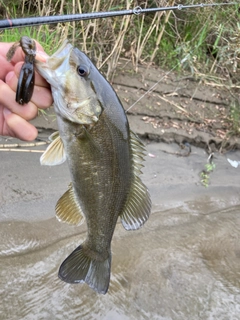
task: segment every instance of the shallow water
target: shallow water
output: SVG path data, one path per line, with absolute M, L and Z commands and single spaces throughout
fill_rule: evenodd
M 2 223 L 0 231 L 2 242 L 0 248 L 1 287 L 0 291 L 1 307 L 0 319 L 152 319 L 239 319 L 240 305 L 240 205 L 225 210 L 210 212 L 201 216 L 197 215 L 193 216 L 183 208 L 154 213 L 146 227 L 137 232 L 127 232 L 118 224 L 112 245 L 113 257 L 111 284 L 107 296 L 99 296 L 85 285 L 71 285 L 61 282 L 57 277 L 58 267 L 62 261 L 85 237 L 85 232 L 78 234 L 63 237 L 56 231 L 58 222 L 54 219 L 32 223 L 22 222 Z
M 151 192 L 153 203 L 153 212 L 149 221 L 141 230 L 127 233 L 118 222 L 112 244 L 112 271 L 109 292 L 104 296 L 98 295 L 85 284 L 69 285 L 58 279 L 57 274 L 59 265 L 73 249 L 85 239 L 86 226 L 74 227 L 59 223 L 54 217 L 54 206 L 57 199 L 67 186 L 69 180 L 66 166 L 50 168 L 38 167 L 38 155 L 16 155 L 13 160 L 13 153 L 1 155 L 1 164 L 3 169 L 1 173 L 1 208 L 0 239 L 0 319 L 9 320 L 56 319 L 137 320 L 146 319 L 157 320 L 216 319 L 221 320 L 240 319 L 240 195 L 239 171 L 230 167 L 222 156 L 217 159 L 217 170 L 212 175 L 210 188 L 204 188 L 199 185 L 199 171 L 205 163 L 205 154 L 197 148 L 190 158 L 178 158 L 162 153 L 161 148 L 166 146 L 159 144 L 150 144 L 147 150 L 156 157 L 148 157 L 144 178 Z

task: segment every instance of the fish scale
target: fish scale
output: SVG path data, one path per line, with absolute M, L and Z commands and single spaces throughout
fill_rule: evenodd
M 72 180 L 68 189 L 58 201 L 56 205 L 56 216 L 60 221 L 79 225 L 85 220 L 87 224 L 87 239 L 71 253 L 62 263 L 59 270 L 59 278 L 68 283 L 86 283 L 98 293 L 104 294 L 108 291 L 111 267 L 111 240 L 119 217 L 125 230 L 135 230 L 141 227 L 149 217 L 151 209 L 151 202 L 149 192 L 139 177 L 141 173 L 142 163 L 145 151 L 144 146 L 138 138 L 130 129 L 126 115 L 121 103 L 112 87 L 86 55 L 82 52 L 65 41 L 60 48 L 51 56 L 44 61 L 35 61 L 35 65 L 38 71 L 50 84 L 54 102 L 54 107 L 57 117 L 59 132 L 55 133 L 50 137 L 52 141 L 40 159 L 42 165 L 58 165 L 67 160 Z

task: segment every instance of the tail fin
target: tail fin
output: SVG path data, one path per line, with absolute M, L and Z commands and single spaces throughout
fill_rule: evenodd
M 60 267 L 58 276 L 62 280 L 68 283 L 81 283 L 85 282 L 93 289 L 97 292 L 102 294 L 106 294 L 108 290 L 110 278 L 111 260 L 111 253 L 107 260 L 101 261 L 96 260 L 91 258 L 86 255 L 83 249 L 82 245 L 80 245 L 64 260 Z

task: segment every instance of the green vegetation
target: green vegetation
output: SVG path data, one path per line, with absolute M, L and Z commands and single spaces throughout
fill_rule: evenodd
M 37 39 L 49 53 L 57 47 L 60 39 L 68 37 L 73 42 L 93 57 L 97 57 L 98 66 L 107 65 L 107 75 L 113 74 L 120 56 L 127 57 L 135 63 L 144 60 L 154 62 L 160 66 L 170 67 L 179 63 L 179 68 L 183 67 L 194 74 L 215 73 L 227 68 L 227 73 L 239 73 L 240 45 L 240 37 L 239 8 L 235 6 L 224 6 L 222 7 L 191 9 L 154 13 L 143 15 L 101 19 L 46 26 L 17 29 L 4 31 L 0 35 L 2 41 L 16 41 L 20 35 L 27 34 Z M 84 12 L 118 10 L 133 8 L 140 3 L 135 0 L 106 1 L 98 0 L 83 1 L 77 0 L 0 0 L 0 14 L 1 18 L 75 13 Z M 168 6 L 177 5 L 177 1 L 164 1 L 155 0 L 142 2 L 141 7 L 154 7 L 168 5 Z M 193 4 L 199 1 L 183 1 L 183 4 Z M 211 0 L 204 1 L 211 4 Z
M 239 135 L 240 133 L 240 100 L 237 100 L 237 99 L 233 101 L 230 107 L 229 118 L 229 119 L 231 126 L 229 131 L 229 135 Z
M 231 121 L 232 133 L 239 133 L 240 119 L 239 97 L 240 79 L 240 12 L 239 5 L 225 6 L 178 10 L 140 15 L 91 20 L 36 27 L 10 29 L 0 32 L 0 41 L 16 41 L 23 35 L 29 35 L 41 43 L 47 53 L 51 54 L 58 48 L 63 39 L 67 38 L 74 44 L 89 55 L 95 63 L 105 74 L 108 79 L 112 80 L 120 57 L 128 59 L 133 62 L 136 72 L 138 63 L 149 62 L 169 70 L 173 67 L 180 72 L 190 72 L 192 76 L 206 82 L 211 85 L 230 88 L 230 93 L 232 101 L 232 106 L 229 111 L 229 121 Z M 0 19 L 19 17 L 53 15 L 129 9 L 140 5 L 138 0 L 112 0 L 108 1 L 96 0 L 83 1 L 77 0 L 0 0 Z M 178 1 L 153 0 L 140 2 L 141 7 L 154 7 L 179 5 Z M 195 4 L 201 2 L 197 0 L 182 0 L 182 4 Z M 219 0 L 205 0 L 204 3 L 223 2 Z
M 215 168 L 216 166 L 214 162 L 210 160 L 209 163 L 205 164 L 205 168 L 201 173 L 201 182 L 203 186 L 208 187 L 209 185 L 210 178 L 209 175 Z

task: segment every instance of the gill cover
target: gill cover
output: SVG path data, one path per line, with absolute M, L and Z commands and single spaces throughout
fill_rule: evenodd
M 84 125 L 92 125 L 97 122 L 102 111 L 101 103 L 99 102 L 91 82 L 91 67 L 90 60 L 81 52 L 77 49 L 74 49 L 72 45 L 66 42 L 64 42 L 62 46 L 51 56 L 44 62 L 40 61 L 36 61 L 36 66 L 38 71 L 46 80 L 51 86 L 54 103 L 54 107 L 57 114 L 72 122 Z

